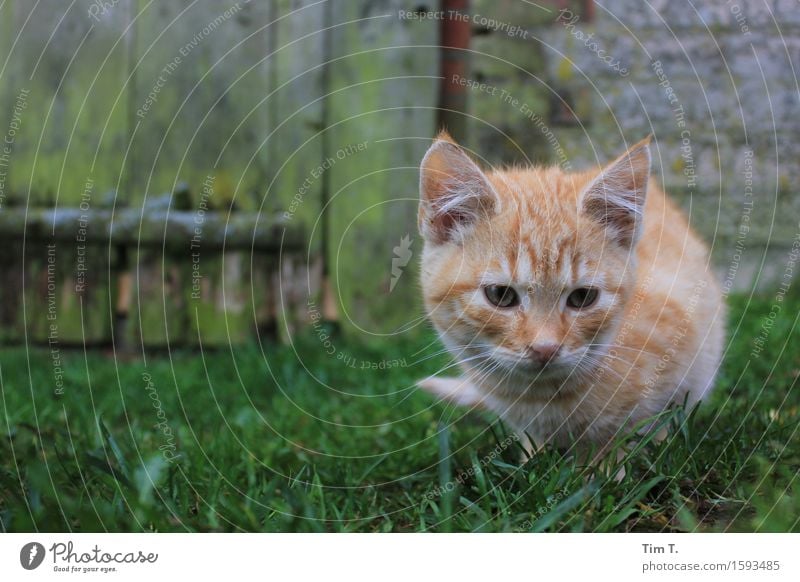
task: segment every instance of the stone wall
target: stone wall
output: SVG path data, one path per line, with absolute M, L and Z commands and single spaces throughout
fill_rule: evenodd
M 794 193 L 800 173 L 800 94 L 797 75 L 800 70 L 800 7 L 795 0 L 747 2 L 743 0 L 607 0 L 603 2 L 542 3 L 541 9 L 517 2 L 475 1 L 473 13 L 491 16 L 490 31 L 474 38 L 473 78 L 485 84 L 472 90 L 471 113 L 475 114 L 472 148 L 488 153 L 489 162 L 547 161 L 577 168 L 605 162 L 651 132 L 655 137 L 654 170 L 670 193 L 682 203 L 693 223 L 713 245 L 715 260 L 731 289 L 746 290 L 756 282 L 762 290 L 772 288 L 792 267 L 790 252 L 800 229 L 800 199 Z M 521 24 L 522 33 L 499 23 Z

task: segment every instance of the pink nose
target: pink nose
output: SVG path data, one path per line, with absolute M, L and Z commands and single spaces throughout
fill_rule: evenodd
M 546 364 L 555 358 L 560 349 L 559 344 L 551 344 L 540 344 L 532 346 L 528 348 L 528 354 L 530 358 L 542 364 Z

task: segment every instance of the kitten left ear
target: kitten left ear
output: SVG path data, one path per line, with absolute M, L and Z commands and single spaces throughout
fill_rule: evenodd
M 582 197 L 583 211 L 591 217 L 605 225 L 611 237 L 625 247 L 631 248 L 637 242 L 642 230 L 644 205 L 651 167 L 651 156 L 649 147 L 651 135 L 630 148 L 630 149 L 600 172 L 598 176 L 584 191 Z
M 439 244 L 456 240 L 465 229 L 473 225 L 496 208 L 497 196 L 484 173 L 452 139 L 446 132 L 441 132 L 427 152 L 421 162 L 420 173 L 420 193 L 419 228 L 425 239 Z

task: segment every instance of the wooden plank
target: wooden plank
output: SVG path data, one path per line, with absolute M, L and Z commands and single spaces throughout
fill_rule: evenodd
M 201 186 L 209 177 L 214 183 L 214 197 L 206 202 L 211 208 L 228 209 L 233 205 L 250 209 L 258 207 L 266 175 L 266 159 L 258 146 L 265 128 L 267 104 L 262 102 L 266 89 L 263 59 L 266 54 L 268 3 L 228 0 L 224 2 L 182 0 L 168 3 L 138 3 L 141 13 L 137 21 L 135 70 L 136 82 L 132 99 L 136 131 L 132 151 L 131 188 L 151 198 L 163 192 L 173 192 L 180 181 L 186 181 L 196 195 L 191 204 L 197 206 Z
M 190 318 L 189 301 L 192 279 L 192 263 L 189 255 L 176 255 L 153 248 L 143 248 L 132 252 L 133 286 L 132 300 L 123 337 L 117 340 L 122 341 L 127 349 L 141 350 L 143 346 L 152 347 L 163 347 L 171 345 L 184 345 L 190 341 L 191 322 Z
M 124 149 L 128 130 L 125 120 L 126 100 L 126 60 L 125 43 L 120 39 L 129 21 L 124 0 L 98 19 L 89 15 L 90 0 L 79 0 L 73 4 L 50 0 L 37 3 L 14 2 L 14 29 L 22 33 L 12 55 L 15 84 L 30 90 L 27 109 L 15 147 L 11 189 L 26 202 L 30 184 L 30 202 L 36 205 L 77 205 L 86 193 L 86 184 L 91 183 L 89 195 L 95 204 L 104 193 L 116 189 L 121 170 L 121 153 Z
M 116 187 L 119 176 L 120 154 L 115 145 L 124 144 L 127 129 L 124 124 L 125 51 L 119 39 L 127 23 L 127 13 L 107 14 L 104 19 L 93 19 L 87 11 L 91 3 L 83 0 L 71 4 L 48 0 L 38 3 L 10 2 L 4 25 L 14 33 L 4 44 L 6 55 L 18 33 L 19 37 L 3 74 L 4 104 L 12 107 L 6 111 L 15 118 L 11 167 L 3 188 L 10 197 L 0 216 L 21 226 L 27 223 L 18 215 L 29 207 L 31 215 L 38 215 L 35 206 L 65 204 L 100 206 L 102 193 Z M 108 341 L 110 330 L 108 303 L 114 286 L 109 276 L 109 256 L 103 249 L 87 249 L 79 243 L 77 228 L 72 228 L 58 243 L 49 236 L 54 227 L 53 220 L 41 224 L 39 238 L 17 229 L 10 244 L 15 256 L 7 258 L 14 273 L 25 274 L 3 288 L 3 302 L 14 308 L 3 315 L 10 334 L 19 341 L 25 337 L 22 327 L 27 321 L 27 340 L 50 343 L 56 350 L 61 343 L 90 344 Z M 7 134 L 8 118 L 4 118 L 2 133 Z
M 323 8 L 321 3 L 310 0 L 276 0 L 276 17 L 280 20 L 273 26 L 275 34 L 268 61 L 270 80 L 269 102 L 270 108 L 269 133 L 265 136 L 268 155 L 269 178 L 263 209 L 270 211 L 284 211 L 289 221 L 312 226 L 319 216 L 321 196 L 321 181 L 318 169 L 323 157 L 320 135 L 322 110 Z M 320 245 L 317 238 L 312 243 L 315 249 Z
M 14 28 L 14 2 L 6 2 L 0 5 L 0 210 L 13 203 L 10 189 L 9 176 L 11 169 L 11 160 L 12 148 L 5 142 L 13 109 L 13 91 L 15 87 L 15 81 L 12 77 L 15 69 L 11 60 L 12 45 L 15 39 Z
M 126 246 L 165 247 L 171 250 L 189 250 L 218 251 L 222 249 L 273 252 L 280 250 L 295 251 L 303 248 L 304 232 L 296 225 L 291 225 L 281 216 L 259 217 L 252 213 L 229 214 L 221 212 L 203 212 L 127 209 L 117 211 L 68 208 L 41 210 L 30 210 L 23 208 L 12 208 L 0 213 L 0 239 L 21 240 L 23 235 L 32 240 L 51 240 L 76 246 L 82 243 L 107 247 L 109 243 Z
M 269 82 L 268 103 L 268 130 L 265 134 L 269 178 L 265 185 L 261 211 L 267 213 L 281 212 L 290 225 L 303 225 L 307 233 L 314 233 L 306 242 L 308 250 L 301 258 L 281 257 L 282 269 L 273 275 L 270 296 L 278 307 L 280 323 L 277 332 L 284 339 L 294 330 L 295 322 L 308 320 L 307 303 L 317 295 L 320 285 L 320 267 L 319 256 L 321 245 L 318 220 L 321 207 L 322 178 L 319 168 L 323 158 L 321 134 L 322 122 L 323 4 L 312 0 L 277 0 L 273 3 L 275 24 L 271 27 L 272 33 L 268 35 L 268 57 L 266 63 Z M 267 298 L 251 298 L 257 303 Z
M 258 328 L 274 328 L 277 315 L 272 278 L 278 265 L 273 257 L 280 249 L 287 256 L 302 250 L 304 237 L 296 226 L 286 230 L 283 219 L 267 220 L 250 213 L 239 213 L 231 217 L 219 212 L 206 213 L 124 210 L 115 213 L 113 227 L 111 211 L 71 209 L 48 210 L 6 209 L 0 212 L 0 241 L 5 249 L 0 265 L 6 273 L 26 273 L 0 287 L 0 341 L 23 341 L 26 321 L 29 341 L 58 345 L 106 344 L 112 340 L 112 311 L 117 310 L 116 317 L 128 314 L 126 327 L 117 330 L 117 346 L 184 344 L 225 345 L 229 342 L 240 343 L 253 336 Z M 131 301 L 119 312 L 117 305 L 119 277 L 129 273 L 134 284 Z M 124 265 L 119 264 L 119 248 L 125 246 L 133 260 Z M 26 239 L 26 254 L 22 253 L 23 232 Z
M 219 347 L 241 344 L 257 336 L 264 341 L 274 339 L 280 314 L 277 308 L 275 280 L 277 261 L 274 254 L 261 253 L 255 254 L 243 250 L 197 254 L 141 247 L 134 255 L 134 289 L 130 315 L 126 330 L 128 346 L 202 345 L 206 347 Z M 294 253 L 288 252 L 283 257 L 286 261 Z
M 25 298 L 25 319 L 27 326 L 27 339 L 34 343 L 47 344 L 56 349 L 64 345 L 93 345 L 106 343 L 111 339 L 110 299 L 108 288 L 109 258 L 106 249 L 98 247 L 79 248 L 72 244 L 38 239 L 28 241 L 26 245 L 25 270 L 22 293 Z M 12 325 L 14 335 L 5 339 L 21 340 L 26 336 L 20 335 L 21 311 Z M 9 300 L 21 309 L 20 299 L 7 296 L 1 300 Z M 5 288 L 1 295 L 7 295 Z
M 336 59 L 332 71 L 330 147 L 326 155 L 331 167 L 331 244 L 328 256 L 334 281 L 335 295 L 339 297 L 343 324 L 351 329 L 360 328 L 371 333 L 390 333 L 419 322 L 418 297 L 417 263 L 422 241 L 417 234 L 418 166 L 435 130 L 435 110 L 438 75 L 437 22 L 401 20 L 398 16 L 400 10 L 413 11 L 419 3 L 394 0 L 381 3 L 363 1 L 351 2 L 334 12 L 335 23 L 333 43 Z

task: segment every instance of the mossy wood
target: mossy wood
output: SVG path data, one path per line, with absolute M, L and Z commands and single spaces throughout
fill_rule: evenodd
M 306 239 L 299 225 L 289 225 L 280 217 L 267 219 L 254 214 L 207 213 L 127 210 L 115 212 L 107 211 L 6 209 L 0 213 L 0 268 L 9 275 L 0 289 L 0 341 L 46 343 L 52 347 L 89 345 L 148 346 L 185 345 L 220 346 L 279 331 L 280 308 L 277 290 L 279 262 L 298 261 Z M 130 299 L 120 304 L 120 292 L 126 281 L 132 281 Z

